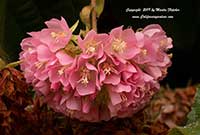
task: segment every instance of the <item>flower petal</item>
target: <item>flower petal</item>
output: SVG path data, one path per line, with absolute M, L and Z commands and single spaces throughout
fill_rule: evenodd
M 122 100 L 120 94 L 112 91 L 109 91 L 110 98 L 112 105 L 116 105 L 122 102 Z
M 67 65 L 72 63 L 73 62 L 73 58 L 67 54 L 63 51 L 60 51 L 56 53 L 56 57 L 57 57 L 61 65 Z
M 52 54 L 47 46 L 43 45 L 39 45 L 37 48 L 37 55 L 38 53 L 37 57 L 39 61 L 47 61 L 55 54 Z
M 67 108 L 71 110 L 76 110 L 80 111 L 81 109 L 81 103 L 80 99 L 78 99 L 73 97 L 71 98 L 68 100 L 67 99 L 66 106 Z
M 120 83 L 121 77 L 120 75 L 113 74 L 109 74 L 111 75 L 108 75 L 104 81 L 105 84 L 109 84 L 116 85 Z
M 88 95 L 95 93 L 96 89 L 95 88 L 95 82 L 91 81 L 87 84 L 83 84 L 79 83 L 76 87 L 76 89 L 79 95 L 83 96 Z

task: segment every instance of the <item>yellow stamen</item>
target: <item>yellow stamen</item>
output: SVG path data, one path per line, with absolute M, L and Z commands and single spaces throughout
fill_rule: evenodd
M 167 45 L 167 41 L 168 40 L 164 39 L 160 41 L 160 45 L 161 47 Z
M 167 57 L 172 58 L 173 56 L 173 54 L 171 53 L 167 55 L 169 56 Z
M 122 100 L 122 102 L 124 102 L 128 100 L 125 94 L 123 93 L 121 93 L 120 96 Z
M 39 69 L 46 63 L 42 62 L 39 62 L 35 63 L 35 65 L 37 68 L 38 69 Z
M 60 75 L 64 74 L 64 72 L 65 68 L 63 67 L 59 70 L 58 71 L 59 76 Z
M 141 51 L 143 55 L 147 55 L 147 50 L 146 49 L 142 49 Z
M 28 50 L 28 51 L 32 51 L 33 49 L 29 47 Z
M 92 41 L 88 41 L 85 46 L 86 46 L 87 50 L 86 48 L 86 53 L 88 54 L 95 53 L 93 52 L 97 51 L 97 47 L 100 43 L 101 42 L 97 42 L 94 40 Z
M 111 73 L 111 72 L 113 68 L 113 66 L 112 65 L 108 63 L 104 63 L 103 66 L 103 70 L 106 75 L 112 74 Z
M 77 82 L 81 82 L 81 83 L 86 85 L 87 84 L 89 83 L 90 78 L 90 74 L 89 70 L 85 68 L 81 68 L 80 70 L 81 74 L 80 72 L 81 79 Z
M 114 39 L 113 43 L 112 44 L 112 48 L 115 52 L 119 53 L 123 53 L 127 46 L 126 42 L 119 39 Z
M 53 32 L 51 32 L 51 36 L 52 38 L 56 38 L 57 37 L 57 33 Z
M 94 53 L 96 50 L 96 48 L 92 46 L 90 47 L 88 47 L 86 51 L 87 54 Z
M 54 32 L 51 32 L 51 37 L 53 38 L 64 37 L 68 34 L 65 32 L 56 32 L 58 33 Z

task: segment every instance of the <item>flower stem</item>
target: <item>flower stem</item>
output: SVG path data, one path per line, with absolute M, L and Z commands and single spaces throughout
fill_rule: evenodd
M 96 5 L 96 0 L 91 0 L 92 12 L 92 29 L 95 31 L 97 31 L 97 18 L 96 20 L 97 14 L 95 9 Z

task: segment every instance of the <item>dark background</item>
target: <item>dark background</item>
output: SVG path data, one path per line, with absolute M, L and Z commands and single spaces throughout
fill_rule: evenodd
M 170 67 L 168 77 L 161 83 L 165 84 L 168 83 L 172 87 L 182 87 L 186 86 L 189 82 L 196 83 L 200 81 L 200 70 L 200 59 L 200 44 L 199 40 L 200 30 L 200 6 L 198 1 L 192 0 L 187 0 L 182 1 L 174 0 L 127 0 L 105 0 L 105 5 L 104 10 L 102 14 L 98 20 L 98 32 L 109 32 L 112 28 L 123 25 L 126 27 L 132 26 L 135 31 L 138 28 L 142 28 L 149 24 L 156 23 L 161 25 L 166 32 L 168 36 L 172 37 L 173 39 L 174 48 L 170 51 L 174 54 L 172 59 L 173 63 L 172 67 Z M 60 19 L 60 16 L 63 16 L 67 21 L 70 26 L 76 22 L 79 18 L 79 13 L 83 6 L 89 4 L 90 0 L 19 0 L 0 0 L 4 4 L 0 6 L 5 8 L 4 12 L 3 20 L 3 24 L 1 20 L 1 27 L 0 32 L 3 33 L 3 42 L 1 45 L 6 52 L 9 56 L 8 61 L 14 61 L 18 59 L 18 54 L 20 51 L 20 43 L 23 38 L 27 36 L 26 32 L 41 30 L 44 26 L 44 21 L 48 20 L 52 18 L 56 18 Z M 169 14 L 174 16 L 174 19 L 132 19 L 131 16 L 134 15 L 141 15 L 141 13 L 126 13 L 126 8 L 177 8 L 181 10 L 178 12 Z M 153 13 L 147 12 L 147 14 L 151 15 L 155 15 L 168 14 L 166 13 Z M 79 29 L 84 28 L 83 24 L 79 24 Z

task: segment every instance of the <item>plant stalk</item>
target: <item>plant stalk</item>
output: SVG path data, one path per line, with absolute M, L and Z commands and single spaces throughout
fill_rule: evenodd
M 97 20 L 96 17 L 97 19 L 97 14 L 95 9 L 96 5 L 96 0 L 91 0 L 92 12 L 92 29 L 97 32 Z

